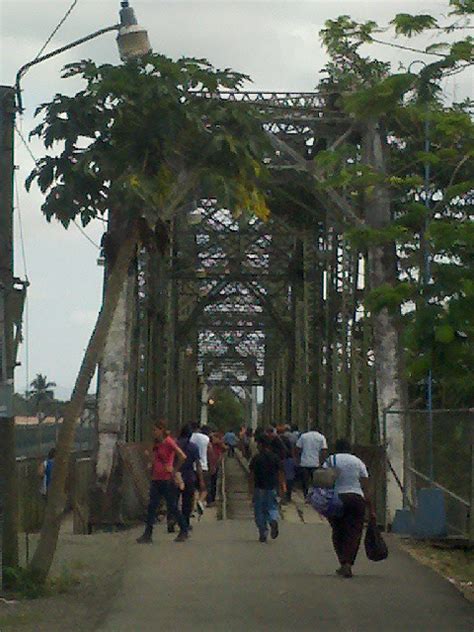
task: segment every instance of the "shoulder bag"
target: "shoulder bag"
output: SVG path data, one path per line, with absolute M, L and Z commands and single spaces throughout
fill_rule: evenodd
M 342 516 L 344 512 L 344 506 L 337 492 L 334 490 L 334 482 L 332 487 L 328 488 L 316 486 L 310 489 L 307 498 L 307 502 L 322 516 L 326 518 L 337 518 Z M 334 463 L 333 468 L 327 468 L 336 470 L 336 458 L 334 454 Z
M 319 467 L 313 474 L 313 483 L 315 487 L 326 489 L 330 489 L 334 487 L 339 474 L 339 472 L 336 466 L 336 457 L 337 456 L 333 455 L 333 465 L 326 468 Z

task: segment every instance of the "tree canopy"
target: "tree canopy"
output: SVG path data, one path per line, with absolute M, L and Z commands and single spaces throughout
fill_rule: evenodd
M 66 228 L 71 220 L 79 218 L 84 226 L 93 219 L 115 209 L 127 209 L 127 217 L 144 216 L 152 227 L 159 221 L 169 220 L 174 210 L 194 197 L 219 197 L 223 205 L 230 204 L 236 213 L 249 208 L 261 217 L 267 217 L 268 211 L 261 184 L 266 178 L 261 158 L 265 137 L 255 112 L 241 104 L 224 102 L 210 98 L 215 91 L 238 89 L 247 77 L 228 69 L 221 71 L 213 68 L 206 60 L 185 58 L 176 61 L 154 53 L 141 62 L 118 66 L 106 65 L 98 66 L 91 61 L 84 61 L 66 66 L 64 77 L 81 77 L 87 86 L 71 98 L 58 94 L 50 103 L 42 104 L 36 111 L 44 118 L 31 135 L 41 137 L 47 149 L 59 149 L 59 153 L 43 157 L 27 180 L 28 188 L 34 180 L 46 197 L 41 209 L 48 220 L 56 217 Z
M 229 389 L 220 388 L 213 392 L 211 399 L 213 403 L 209 403 L 208 413 L 209 423 L 222 431 L 233 430 L 239 429 L 241 425 L 246 424 L 245 414 L 245 410 L 241 400 Z
M 404 339 L 408 352 L 408 372 L 413 386 L 420 385 L 431 370 L 435 383 L 435 404 L 442 406 L 467 406 L 474 396 L 474 275 L 473 271 L 474 249 L 473 207 L 474 177 L 472 162 L 474 155 L 474 129 L 470 102 L 445 103 L 443 80 L 472 64 L 474 60 L 473 39 L 469 36 L 455 42 L 430 45 L 425 51 L 436 56 L 434 61 L 421 62 L 414 63 L 402 72 L 393 73 L 389 64 L 361 55 L 361 45 L 379 41 L 374 37 L 380 30 L 375 22 L 358 23 L 346 15 L 327 22 L 321 36 L 331 56 L 322 86 L 337 93 L 340 107 L 353 119 L 355 130 L 367 120 L 376 119 L 383 128 L 387 143 L 389 168 L 387 174 L 376 173 L 361 164 L 360 145 L 357 141 L 342 145 L 335 151 L 320 152 L 315 161 L 325 175 L 323 187 L 332 186 L 349 196 L 360 217 L 364 217 L 364 206 L 376 183 L 383 180 L 391 194 L 393 221 L 387 229 L 375 230 L 367 226 L 347 227 L 355 248 L 363 250 L 370 244 L 396 242 L 399 282 L 396 286 L 378 287 L 368 294 L 365 303 L 370 310 L 402 308 L 404 316 Z M 398 14 L 392 21 L 397 34 L 413 37 L 428 29 L 437 31 L 440 36 L 462 27 L 458 20 L 474 12 L 473 3 L 452 0 L 450 4 L 453 21 L 441 26 L 433 16 Z
M 48 381 L 46 375 L 37 374 L 34 380 L 31 382 L 30 389 L 28 393 L 28 400 L 32 405 L 35 414 L 41 413 L 45 414 L 49 412 L 51 408 L 51 404 L 55 401 L 54 394 L 54 388 L 57 386 L 55 382 Z

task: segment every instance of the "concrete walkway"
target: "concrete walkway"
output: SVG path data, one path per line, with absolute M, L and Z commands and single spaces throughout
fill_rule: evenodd
M 403 553 L 391 542 L 390 560 L 377 564 L 369 563 L 362 549 L 355 569 L 356 577 L 348 581 L 335 575 L 336 561 L 330 545 L 330 531 L 325 524 L 282 523 L 281 537 L 264 545 L 256 542 L 256 531 L 250 519 L 197 524 L 190 540 L 182 545 L 176 543 L 158 526 L 153 545 L 136 545 L 134 539 L 140 531 L 129 533 L 128 556 L 121 588 L 99 630 L 103 632 L 154 632 L 158 630 L 174 632 L 278 632 L 282 631 L 373 632 L 474 632 L 474 609 L 450 584 Z

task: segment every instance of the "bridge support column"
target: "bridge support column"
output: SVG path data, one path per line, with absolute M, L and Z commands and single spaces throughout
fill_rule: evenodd
M 135 305 L 136 268 L 132 266 L 122 291 L 110 329 L 100 367 L 100 375 L 98 397 L 98 446 L 96 468 L 97 483 L 105 492 L 111 474 L 116 443 L 125 437 L 127 425 L 127 419 L 129 392 L 129 380 L 132 336 Z
M 391 409 L 406 410 L 406 391 L 403 379 L 402 362 L 402 348 L 399 337 L 399 315 L 393 315 L 385 308 L 373 315 L 373 343 L 375 362 L 378 412 L 381 429 L 380 435 L 384 437 L 383 419 L 385 410 Z M 369 277 L 371 290 L 384 285 L 394 285 L 397 281 L 395 244 L 369 246 Z M 389 415 L 386 432 L 388 454 L 392 466 L 400 479 L 404 478 L 404 449 L 408 451 L 408 438 L 405 433 L 405 422 L 402 415 Z M 362 140 L 363 162 L 382 176 L 386 174 L 385 154 L 386 148 L 378 121 L 368 121 Z M 382 177 L 365 203 L 366 221 L 371 228 L 380 229 L 390 225 L 392 219 L 391 215 L 390 194 Z M 387 498 L 388 522 L 392 521 L 396 510 L 402 507 L 402 493 L 395 478 L 389 473 L 387 484 Z

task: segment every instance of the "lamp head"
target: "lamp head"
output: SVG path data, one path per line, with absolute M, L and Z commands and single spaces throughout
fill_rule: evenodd
M 147 31 L 138 24 L 133 8 L 129 6 L 128 0 L 121 1 L 120 20 L 120 26 L 117 38 L 117 43 L 121 60 L 126 61 L 142 57 L 151 52 L 152 50 L 149 40 Z

